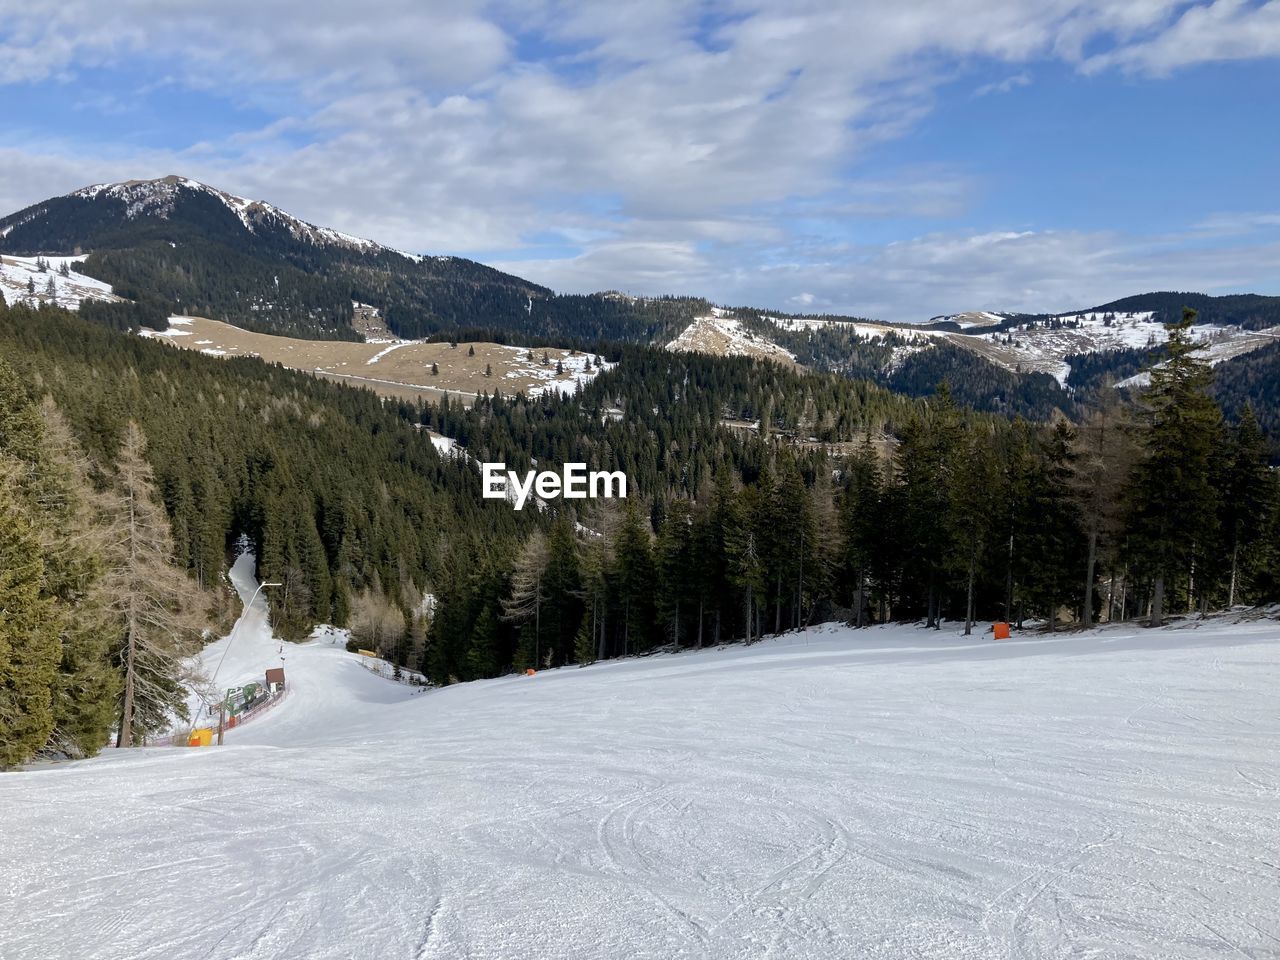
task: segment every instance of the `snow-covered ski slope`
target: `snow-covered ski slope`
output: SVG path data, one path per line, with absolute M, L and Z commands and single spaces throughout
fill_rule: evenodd
M 1259 958 L 1280 956 L 1280 623 L 1264 621 L 1148 631 L 1132 627 L 1001 642 L 905 627 L 861 631 L 824 627 L 761 644 L 551 671 L 416 694 L 373 676 L 332 642 L 286 648 L 290 695 L 277 709 L 228 735 L 226 748 L 138 750 L 81 763 L 0 776 L 0 954 L 5 960 L 351 958 L 887 958 Z

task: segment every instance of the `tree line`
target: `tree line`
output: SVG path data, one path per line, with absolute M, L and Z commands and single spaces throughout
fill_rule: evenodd
M 179 683 L 193 603 L 209 626 L 235 607 L 223 576 L 242 537 L 253 544 L 261 576 L 286 584 L 272 599 L 272 623 L 285 638 L 303 639 L 318 622 L 349 626 L 359 643 L 443 682 L 644 652 L 664 643 L 685 646 L 749 639 L 834 617 L 855 623 L 993 619 L 1090 622 L 1277 599 L 1277 492 L 1266 439 L 1247 407 L 1225 425 L 1209 390 L 1210 370 L 1192 355 L 1185 324 L 1173 327 L 1167 357 L 1136 405 L 1117 398 L 1076 421 L 1031 422 L 967 410 L 944 387 L 926 401 L 899 396 L 872 384 L 753 360 L 668 353 L 651 347 L 617 346 L 616 363 L 573 397 L 492 394 L 431 405 L 392 401 L 250 358 L 215 359 L 107 329 L 62 309 L 0 306 L 0 352 L 15 372 L 2 393 L 6 470 L 52 476 L 40 463 L 67 463 L 83 525 L 110 529 L 132 483 L 139 517 L 148 503 L 160 546 L 141 551 L 171 559 L 181 583 L 152 572 L 144 580 L 162 585 L 171 649 L 134 648 L 139 661 L 157 665 L 141 704 L 161 702 Z M 24 751 L 58 742 L 87 752 L 112 729 L 136 739 L 157 728 L 166 709 L 135 705 L 126 725 L 120 611 L 110 605 L 121 568 L 115 547 L 89 550 L 103 571 L 94 577 L 59 574 L 58 529 L 36 494 L 7 483 L 5 570 L 43 570 L 34 594 L 30 576 L 13 576 L 3 609 L 59 609 L 65 619 L 6 620 L 5 680 L 27 671 L 41 718 L 23 735 Z M 520 512 L 481 497 L 477 460 L 505 460 L 513 470 L 576 461 L 628 473 L 633 498 L 573 512 L 560 503 Z M 66 682 L 92 716 L 92 737 L 58 734 L 56 674 L 64 661 L 98 663 L 104 680 Z M 94 623 L 96 603 L 113 624 L 105 651 L 80 657 L 65 624 Z M 438 455 L 427 430 L 456 438 L 464 455 Z M 4 723 L 26 711 L 6 692 Z M 27 650 L 44 650 L 19 669 Z
M 845 458 L 813 464 L 795 444 L 772 443 L 749 470 L 721 468 L 677 491 L 670 477 L 642 474 L 643 500 L 554 517 L 550 530 L 534 530 L 507 564 L 480 566 L 451 581 L 440 598 L 422 666 L 437 681 L 488 676 L 510 669 L 589 662 L 669 645 L 680 647 L 754 638 L 837 616 L 856 624 L 918 619 L 936 628 L 944 618 L 961 622 L 967 634 L 978 619 L 1042 620 L 1051 631 L 1061 624 L 1137 618 L 1159 625 L 1168 614 L 1280 599 L 1280 484 L 1268 463 L 1269 445 L 1248 407 L 1237 423 L 1225 423 L 1209 391 L 1211 372 L 1188 338 L 1190 311 L 1170 332 L 1165 364 L 1151 371 L 1151 384 L 1132 405 L 1117 395 L 1075 425 L 1064 418 L 1044 425 L 974 416 L 957 406 L 946 390 L 908 412 L 891 442 L 877 444 L 868 433 Z

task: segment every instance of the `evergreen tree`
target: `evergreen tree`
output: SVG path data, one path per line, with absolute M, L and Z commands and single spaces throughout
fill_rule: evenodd
M 658 612 L 665 626 L 666 633 L 676 648 L 680 648 L 683 632 L 688 629 L 687 611 L 693 590 L 696 566 L 693 551 L 693 532 L 690 506 L 687 500 L 678 499 L 672 502 L 663 519 L 655 549 L 655 560 L 659 583 Z
M 591 634 L 590 623 L 589 619 L 584 617 L 575 636 L 574 649 L 574 661 L 580 665 L 587 665 L 596 661 L 596 644 Z
M 965 618 L 964 635 L 971 635 L 975 614 L 975 590 L 980 572 L 980 562 L 995 528 L 989 497 L 996 481 L 996 469 L 989 437 L 974 431 L 967 436 L 964 443 L 955 452 L 956 462 L 949 472 L 948 515 L 953 529 L 949 538 L 953 551 L 952 559 L 965 584 Z
M 1241 569 L 1245 571 L 1246 584 L 1256 564 L 1267 528 L 1267 521 L 1274 503 L 1274 482 L 1267 464 L 1268 447 L 1251 406 L 1246 405 L 1238 425 L 1231 431 L 1228 439 L 1225 474 L 1221 482 L 1221 526 L 1229 553 L 1228 606 L 1234 606 L 1241 591 Z
M 618 610 L 623 655 L 645 651 L 652 648 L 656 641 L 655 627 L 656 617 L 654 594 L 657 581 L 652 552 L 651 535 L 640 515 L 634 500 L 628 499 L 625 504 L 616 541 L 613 575 L 614 593 Z
M 49 744 L 61 754 L 82 757 L 95 755 L 105 743 L 114 721 L 121 680 L 110 658 L 116 631 L 110 612 L 111 599 L 102 582 L 107 544 L 109 503 L 91 484 L 90 465 L 77 446 L 60 412 L 47 397 L 41 408 L 48 462 L 62 482 L 56 493 L 49 489 L 41 505 L 46 519 L 41 538 L 49 590 L 62 611 L 60 637 L 61 654 L 53 692 L 55 725 Z
M 1150 386 L 1141 394 L 1142 420 L 1139 441 L 1142 454 L 1128 485 L 1128 518 L 1129 546 L 1134 563 L 1150 580 L 1150 625 L 1163 624 L 1168 585 L 1187 577 L 1189 602 L 1194 590 L 1195 566 L 1216 536 L 1218 500 L 1213 486 L 1214 456 L 1218 449 L 1220 412 L 1208 392 L 1213 376 L 1207 361 L 1197 356 L 1189 331 L 1196 318 L 1196 311 L 1184 308 L 1182 321 L 1168 326 L 1167 362 L 1150 370 Z
M 1020 560 L 1023 587 L 1027 601 L 1034 610 L 1046 618 L 1050 631 L 1055 629 L 1060 609 L 1064 606 L 1076 606 L 1081 584 L 1079 572 L 1085 564 L 1085 539 L 1081 531 L 1079 514 L 1072 492 L 1074 433 L 1068 424 L 1060 421 L 1037 446 L 1021 536 L 1023 551 Z
M 12 461 L 0 460 L 0 769 L 26 761 L 44 745 L 54 728 L 53 690 L 59 658 L 58 628 L 59 618 L 51 598 L 41 591 L 45 576 L 38 535 L 13 491 L 17 466 Z
M 760 532 L 761 494 L 757 487 L 746 486 L 731 500 L 730 511 L 724 530 L 724 555 L 729 559 L 728 580 L 736 588 L 741 599 L 745 642 L 753 642 L 759 635 L 757 624 L 757 608 L 765 591 L 768 573 Z
M 877 557 L 881 555 L 882 537 L 887 522 L 882 510 L 882 475 L 879 460 L 868 436 L 858 450 L 846 463 L 844 488 L 841 497 L 840 511 L 844 537 L 843 565 L 849 581 L 850 601 L 856 626 L 861 627 L 867 624 L 870 581 Z
M 476 620 L 470 636 L 466 656 L 467 675 L 471 678 L 484 678 L 496 676 L 499 670 L 498 655 L 498 620 L 492 605 L 485 605 Z
M 573 528 L 567 516 L 561 516 L 553 523 L 547 543 L 547 562 L 544 584 L 546 599 L 543 611 L 544 634 L 554 665 L 569 663 L 574 659 L 574 648 L 579 624 L 583 616 L 582 585 Z

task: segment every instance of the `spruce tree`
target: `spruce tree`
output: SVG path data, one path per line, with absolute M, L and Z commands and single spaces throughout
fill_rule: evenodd
M 869 600 L 870 579 L 881 549 L 887 519 L 883 512 L 882 474 L 879 459 L 868 436 L 845 465 L 845 481 L 840 504 L 840 514 L 844 537 L 843 565 L 850 590 L 849 601 L 854 613 L 854 624 L 859 627 L 866 626 Z
M 1213 485 L 1214 457 L 1218 450 L 1220 411 L 1208 392 L 1213 376 L 1207 361 L 1197 356 L 1189 332 L 1197 313 L 1185 307 L 1182 321 L 1168 325 L 1167 360 L 1150 371 L 1150 383 L 1141 396 L 1140 458 L 1128 487 L 1130 549 L 1135 564 L 1150 580 L 1150 626 L 1163 624 L 1167 591 L 1171 585 L 1186 580 L 1190 595 L 1198 561 L 1203 563 L 1203 550 L 1217 536 L 1217 495 Z
M 46 743 L 54 728 L 53 692 L 59 658 L 59 617 L 52 600 L 42 589 L 45 575 L 38 534 L 31 524 L 28 512 L 13 494 L 18 467 L 5 457 L 0 460 L 0 769 L 24 762 Z
M 1227 605 L 1234 606 L 1241 591 L 1241 569 L 1245 571 L 1245 583 L 1254 569 L 1267 527 L 1268 516 L 1273 502 L 1274 482 L 1267 462 L 1268 448 L 1267 442 L 1259 427 L 1251 405 L 1246 405 L 1239 423 L 1229 434 L 1224 475 L 1221 481 L 1221 527 L 1226 540 L 1229 568 Z
M 696 565 L 693 554 L 693 534 L 690 505 L 687 500 L 677 499 L 671 503 L 662 522 L 655 550 L 655 559 L 660 587 L 659 592 L 658 609 L 667 633 L 676 649 L 680 647 L 683 633 L 688 630 L 688 609 L 693 590 Z
M 1067 423 L 1061 421 L 1037 444 L 1026 505 L 1025 528 L 1021 535 L 1023 553 L 1020 560 L 1022 586 L 1031 608 L 1046 618 L 1050 630 L 1055 630 L 1060 607 L 1075 607 L 1080 593 L 1081 579 L 1078 572 L 1085 564 L 1085 539 L 1080 526 L 1080 518 L 1072 490 L 1074 433 Z
M 954 454 L 956 461 L 948 472 L 948 517 L 953 529 L 949 538 L 953 552 L 950 559 L 963 580 L 965 592 L 965 618 L 964 635 L 970 635 L 975 616 L 975 591 L 980 571 L 979 565 L 994 528 L 994 518 L 991 510 L 990 495 L 996 481 L 996 468 L 989 436 L 972 430 Z
M 657 581 L 653 558 L 650 532 L 633 499 L 628 499 L 625 503 L 616 540 L 613 576 L 614 592 L 619 615 L 623 654 L 648 651 L 656 641 L 656 612 L 654 595 Z

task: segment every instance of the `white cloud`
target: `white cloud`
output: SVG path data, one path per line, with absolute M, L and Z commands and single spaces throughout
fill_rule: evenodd
M 1254 291 L 1258 285 L 1280 287 L 1280 230 L 1263 215 L 1228 247 L 1213 245 L 1214 231 L 1197 229 L 1175 238 L 1111 231 L 1009 231 L 930 234 L 883 246 L 836 246 L 804 249 L 805 256 L 746 268 L 744 262 L 762 263 L 766 257 L 743 258 L 738 248 L 705 251 L 638 244 L 600 250 L 569 261 L 512 262 L 502 266 L 556 289 L 597 290 L 612 276 L 625 276 L 632 282 L 616 284 L 629 293 L 698 292 L 722 304 L 768 307 L 811 313 L 832 313 L 908 322 L 965 310 L 1057 312 L 1088 307 L 1131 294 L 1160 290 L 1193 290 L 1214 293 Z
M 855 244 L 858 223 L 874 219 L 962 216 L 976 187 L 968 176 L 938 165 L 903 170 L 893 181 L 860 179 L 849 174 L 867 147 L 901 135 L 929 113 L 938 84 L 956 77 L 956 63 L 983 60 L 1011 71 L 987 93 L 1028 83 L 1030 61 L 1053 57 L 1094 71 L 1113 65 L 1148 73 L 1200 59 L 1267 54 L 1279 0 L 1254 7 L 1227 0 L 1188 9 L 1185 0 L 973 0 L 959 17 L 948 0 L 879 5 L 800 0 L 781 6 L 758 0 L 627 0 L 606 4 L 543 0 L 371 0 L 358 6 L 343 0 L 221 0 L 175 4 L 162 0 L 30 0 L 0 6 L 0 84 L 73 77 L 84 66 L 128 65 L 173 86 L 220 91 L 233 101 L 255 103 L 278 119 L 260 129 L 153 152 L 75 143 L 12 145 L 0 153 L 0 209 L 7 210 L 93 181 L 181 173 L 278 204 L 305 218 L 410 250 L 463 253 L 508 250 L 508 267 L 560 288 L 704 293 L 735 302 L 781 303 L 805 295 L 818 307 L 915 318 L 933 308 L 1029 305 L 1034 297 L 1089 298 L 1080 264 L 1102 265 L 1121 280 L 1121 258 L 1143 256 L 1124 242 L 1100 259 L 1099 234 L 943 234 L 880 247 Z M 547 234 L 581 250 L 553 260 L 537 251 Z M 1196 29 L 1209 39 L 1196 53 Z
M 980 97 L 995 94 L 1002 94 L 1011 92 L 1015 88 L 1027 86 L 1031 83 L 1031 77 L 1026 71 L 1006 77 L 1000 81 L 981 85 L 974 92 L 974 97 Z
M 1206 6 L 1192 6 L 1183 13 L 1171 27 L 1146 40 L 1126 45 L 1090 58 L 1083 66 L 1087 72 L 1097 72 L 1106 68 L 1118 66 L 1130 71 L 1162 76 L 1181 68 L 1202 63 L 1280 56 L 1280 0 L 1270 0 L 1259 5 L 1241 0 L 1216 0 Z

